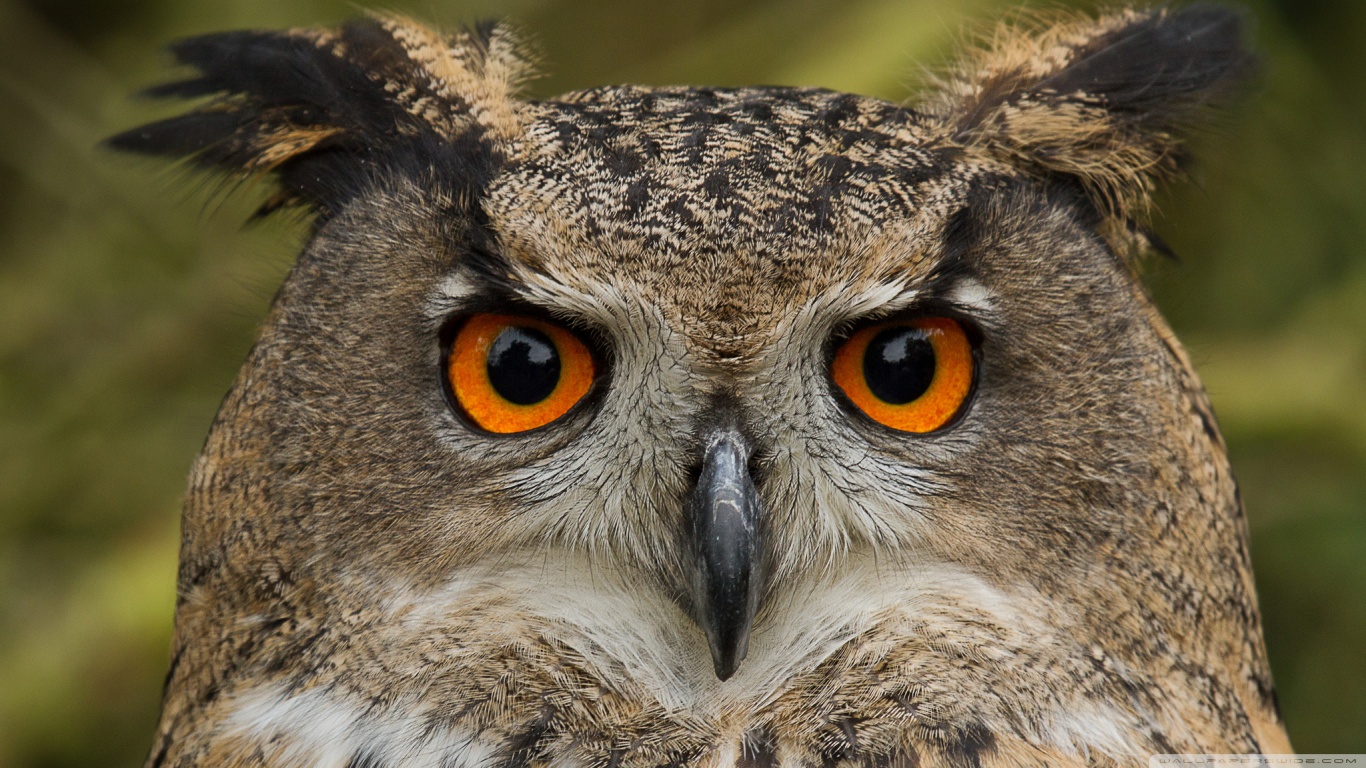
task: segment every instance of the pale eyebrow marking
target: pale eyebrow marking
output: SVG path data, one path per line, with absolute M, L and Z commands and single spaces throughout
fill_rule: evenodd
M 451 271 L 444 277 L 427 303 L 427 311 L 431 318 L 438 319 L 449 313 L 458 307 L 460 303 L 480 292 L 480 287 L 465 270 L 456 269 Z
M 426 304 L 429 317 L 440 318 L 460 308 L 472 298 L 491 294 L 520 299 L 551 311 L 567 311 L 603 325 L 610 325 L 614 316 L 629 314 L 632 303 L 619 287 L 605 284 L 582 288 L 561 282 L 555 276 L 530 270 L 509 261 L 510 271 L 494 284 L 484 280 L 477 268 L 466 264 L 456 265 L 441 281 Z
M 965 309 L 980 315 L 990 315 L 996 311 L 995 297 L 991 291 L 979 281 L 970 277 L 965 277 L 955 282 L 945 296 L 947 300 Z
M 849 297 L 843 309 L 850 319 L 873 314 L 891 314 L 912 305 L 923 293 L 923 286 L 917 282 L 896 281 L 880 283 L 861 290 Z

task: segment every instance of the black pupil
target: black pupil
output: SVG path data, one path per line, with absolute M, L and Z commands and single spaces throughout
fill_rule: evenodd
M 491 345 L 487 359 L 487 374 L 494 391 L 507 400 L 517 405 L 531 405 L 543 401 L 554 392 L 560 380 L 561 364 L 558 352 L 552 340 L 545 334 L 533 328 L 509 327 L 501 332 Z
M 866 382 L 873 395 L 884 402 L 894 405 L 906 404 L 919 398 L 929 389 L 935 373 L 936 361 L 933 347 L 925 330 L 904 326 L 890 328 L 878 333 L 868 345 L 863 361 L 863 371 Z

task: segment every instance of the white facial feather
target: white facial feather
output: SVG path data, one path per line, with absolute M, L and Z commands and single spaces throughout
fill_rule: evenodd
M 386 606 L 413 633 L 434 632 L 458 620 L 466 610 L 485 611 L 494 604 L 511 613 L 534 617 L 552 630 L 556 640 L 579 654 L 595 675 L 639 701 L 656 701 L 670 711 L 735 725 L 730 751 L 718 750 L 715 765 L 734 766 L 745 720 L 732 717 L 734 712 L 756 712 L 775 701 L 795 678 L 812 670 L 847 643 L 887 622 L 944 621 L 945 615 L 983 616 L 1012 632 L 1046 634 L 1051 630 L 1024 609 L 1040 596 L 995 587 L 958 564 L 911 559 L 892 564 L 861 557 L 836 574 L 817 572 L 776 596 L 755 626 L 748 658 L 733 678 L 721 683 L 713 673 L 705 638 L 692 620 L 665 595 L 626 573 L 563 555 L 525 557 L 515 566 L 507 559 L 465 569 L 440 588 L 424 592 L 396 584 Z M 286 765 L 342 767 L 351 755 L 370 753 L 392 766 L 477 768 L 492 760 L 490 749 L 460 730 L 434 731 L 417 715 L 389 709 L 370 711 L 340 693 L 316 689 L 291 694 L 271 684 L 239 696 L 224 731 L 249 742 L 279 744 Z M 1063 701 L 1042 721 L 1038 739 L 1069 753 L 1098 752 L 1127 756 L 1124 735 L 1134 717 L 1085 699 Z
M 364 707 L 341 696 L 317 689 L 289 693 L 283 685 L 266 685 L 250 690 L 236 699 L 234 711 L 221 727 L 226 738 L 263 746 L 268 754 L 278 749 L 271 764 L 286 768 L 344 768 L 358 755 L 369 755 L 379 764 L 401 768 L 485 768 L 494 764 L 498 756 L 492 748 L 460 730 L 431 730 L 420 718 L 392 712 L 368 713 Z

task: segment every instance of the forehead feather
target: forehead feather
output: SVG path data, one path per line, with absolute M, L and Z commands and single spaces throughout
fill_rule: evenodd
M 955 148 L 934 142 L 932 129 L 914 112 L 880 100 L 816 89 L 778 88 L 703 89 L 621 86 L 581 92 L 531 105 L 524 135 L 508 147 L 508 162 L 488 190 L 485 205 L 492 224 L 508 254 L 536 268 L 572 269 L 605 278 L 627 266 L 640 276 L 676 281 L 680 270 L 723 291 L 725 285 L 746 284 L 758 292 L 809 281 L 815 272 L 837 268 L 844 279 L 852 276 L 890 230 L 906 231 L 906 223 L 929 216 L 940 220 L 960 201 L 974 171 Z

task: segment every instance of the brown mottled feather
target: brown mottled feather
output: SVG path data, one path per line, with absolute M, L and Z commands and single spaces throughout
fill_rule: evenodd
M 215 98 L 189 114 L 121 134 L 113 145 L 277 180 L 277 201 L 315 209 L 318 229 L 283 287 L 194 467 L 185 510 L 174 660 L 150 765 L 713 767 L 1139 766 L 1153 753 L 1287 750 L 1263 648 L 1242 509 L 1210 405 L 1185 355 L 1118 250 L 1142 218 L 1153 185 L 1180 171 L 1182 126 L 1247 71 L 1237 14 L 1198 7 L 1058 18 L 1002 29 L 916 110 L 858 96 L 804 88 L 600 88 L 533 103 L 515 95 L 531 70 L 501 25 L 445 35 L 396 16 L 372 16 L 334 30 L 235 33 L 191 39 L 174 50 L 200 74 L 157 93 Z M 604 347 L 607 373 L 584 406 L 532 434 L 490 437 L 460 421 L 438 387 L 441 329 L 462 313 L 495 308 L 545 313 Z M 718 681 L 684 589 L 683 511 L 703 432 L 719 413 L 742 423 L 765 511 L 767 581 L 748 656 L 731 680 Z M 858 323 L 909 311 L 953 311 L 980 330 L 981 369 L 970 409 L 952 428 L 912 437 L 877 429 L 834 398 L 826 369 L 829 346 Z

